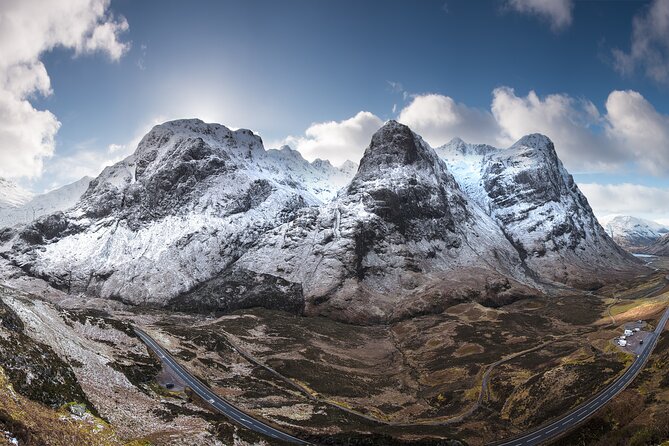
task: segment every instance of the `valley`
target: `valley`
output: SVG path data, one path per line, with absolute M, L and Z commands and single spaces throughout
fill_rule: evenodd
M 353 325 L 320 317 L 304 317 L 280 311 L 257 308 L 237 311 L 218 317 L 142 309 L 111 301 L 73 299 L 35 279 L 16 276 L 8 281 L 33 292 L 25 293 L 3 288 L 3 300 L 25 324 L 27 335 L 50 347 L 71 369 L 89 401 L 85 403 L 109 423 L 117 442 L 145 441 L 151 444 L 180 444 L 178 438 L 199 432 L 201 444 L 215 444 L 216 438 L 249 444 L 260 442 L 264 436 L 236 427 L 187 390 L 164 387 L 175 379 L 161 372 L 159 360 L 132 333 L 131 326 L 141 327 L 177 358 L 186 369 L 239 409 L 268 424 L 316 444 L 365 444 L 371 440 L 388 444 L 441 444 L 452 439 L 470 445 L 482 445 L 521 433 L 567 411 L 593 395 L 623 373 L 633 359 L 612 343 L 626 321 L 642 318 L 654 326 L 669 300 L 669 292 L 656 286 L 667 278 L 665 270 L 621 284 L 609 285 L 594 293 L 525 299 L 495 309 L 472 302 L 454 303 L 441 314 L 425 315 L 387 325 Z M 647 388 L 663 378 L 654 364 L 667 353 L 665 333 L 647 369 L 639 377 Z M 669 398 L 657 388 L 639 404 L 638 413 L 658 414 Z M 62 404 L 46 398 L 44 411 Z M 15 375 L 9 379 L 18 390 L 23 376 Z M 623 395 L 640 392 L 634 383 Z M 34 377 L 31 386 L 50 377 Z M 590 421 L 571 435 L 576 435 L 594 422 Z M 610 295 L 616 295 L 616 304 L 610 309 Z M 617 408 L 619 396 L 609 406 Z

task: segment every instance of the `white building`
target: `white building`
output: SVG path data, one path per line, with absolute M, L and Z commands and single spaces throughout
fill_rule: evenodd
M 623 339 L 622 339 L 618 341 L 618 343 L 621 347 L 625 347 L 627 345 L 627 341 Z
M 633 335 L 633 331 L 629 329 L 625 329 L 624 331 L 624 335 L 626 336 L 630 336 Z

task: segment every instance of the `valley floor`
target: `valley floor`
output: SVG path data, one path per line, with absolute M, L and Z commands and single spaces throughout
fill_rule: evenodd
M 613 343 L 627 322 L 645 320 L 652 328 L 669 302 L 666 264 L 656 258 L 657 273 L 588 293 L 522 300 L 496 309 L 469 302 L 456 303 L 441 314 L 429 314 L 385 326 L 354 326 L 322 318 L 308 318 L 262 309 L 242 310 L 218 318 L 134 308 L 117 302 L 64 295 L 33 279 L 27 279 L 5 265 L 2 293 L 6 314 L 2 316 L 0 339 L 19 336 L 39 352 L 60 358 L 59 367 L 11 362 L 8 349 L 0 360 L 7 382 L 0 391 L 0 429 L 18 436 L 23 431 L 46 444 L 63 444 L 36 428 L 3 398 L 41 408 L 46 424 L 57 418 L 72 430 L 87 432 L 80 424 L 94 426 L 105 439 L 98 444 L 183 444 L 262 444 L 263 437 L 234 426 L 194 397 L 173 374 L 169 373 L 132 332 L 133 325 L 144 329 L 196 376 L 236 406 L 271 425 L 318 444 L 444 444 L 451 438 L 472 445 L 480 445 L 521 433 L 573 408 L 623 373 L 634 357 Z M 602 411 L 556 444 L 657 444 L 669 438 L 669 370 L 669 334 L 665 331 L 647 366 L 634 383 Z M 91 414 L 83 422 L 67 409 L 72 403 L 85 404 Z M 63 385 L 48 387 L 55 380 Z

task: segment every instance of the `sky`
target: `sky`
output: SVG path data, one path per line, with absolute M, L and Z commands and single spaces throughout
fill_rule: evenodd
M 296 0 L 180 1 L 86 0 L 1 0 L 0 7 L 0 173 L 38 194 L 90 175 L 134 152 L 137 142 L 153 125 L 172 119 L 195 117 L 235 128 L 248 128 L 261 135 L 268 149 L 288 143 L 308 159 L 325 158 L 338 165 L 347 159 L 358 161 L 373 134 L 386 120 L 395 119 L 408 125 L 434 147 L 456 136 L 473 143 L 487 143 L 504 148 L 527 133 L 542 132 L 554 141 L 557 152 L 598 215 L 627 214 L 669 223 L 669 0 L 426 0 L 330 1 Z

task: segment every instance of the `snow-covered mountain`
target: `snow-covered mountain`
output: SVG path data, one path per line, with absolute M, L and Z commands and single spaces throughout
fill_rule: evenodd
M 7 209 L 19 207 L 27 202 L 32 198 L 32 194 L 28 191 L 22 188 L 12 181 L 6 179 L 0 178 L 0 211 Z
M 70 292 L 81 292 L 136 303 L 203 311 L 220 311 L 259 305 L 359 322 L 376 322 L 441 311 L 455 300 L 474 300 L 496 306 L 525 295 L 554 291 L 564 284 L 592 287 L 615 275 L 640 272 L 641 264 L 614 244 L 596 220 L 588 204 L 557 157 L 551 141 L 540 135 L 529 135 L 506 150 L 456 141 L 435 151 L 407 127 L 391 120 L 375 134 L 358 168 L 351 162 L 337 169 L 325 161 L 308 162 L 288 147 L 266 151 L 259 137 L 248 130 L 234 130 L 196 120 L 178 120 L 156 126 L 142 139 L 133 155 L 101 172 L 73 209 L 46 216 L 26 226 L 0 231 L 0 253 L 24 270 Z
M 64 213 L 54 213 L 20 230 L 6 231 L 0 237 L 4 254 L 34 275 L 47 278 L 54 285 L 73 292 L 82 292 L 143 304 L 160 304 L 219 274 L 240 256 L 266 231 L 292 219 L 299 208 L 321 204 L 321 198 L 333 196 L 346 173 L 325 163 L 309 163 L 289 149 L 274 152 L 265 150 L 259 137 L 248 130 L 232 131 L 218 124 L 206 124 L 199 120 L 178 120 L 154 127 L 140 142 L 134 154 L 103 171 L 91 184 L 77 205 Z M 331 192 L 324 189 L 324 184 L 333 184 Z
M 87 189 L 92 178 L 85 177 L 80 180 L 49 192 L 34 196 L 26 202 L 17 206 L 4 208 L 0 207 L 0 227 L 12 226 L 18 224 L 23 224 L 28 223 L 42 216 L 50 214 L 59 211 L 63 211 L 70 208 L 76 204 Z
M 631 252 L 642 252 L 665 234 L 669 233 L 669 227 L 652 221 L 630 216 L 612 216 L 612 217 L 600 219 L 608 234 L 620 246 Z
M 598 278 L 626 270 L 633 259 L 613 242 L 596 219 L 586 199 L 560 161 L 551 140 L 544 135 L 532 134 L 524 137 L 507 149 L 498 149 L 490 146 L 466 144 L 458 138 L 435 150 L 444 159 L 461 187 L 495 220 L 506 237 L 516 248 L 528 269 L 540 277 L 562 283 L 587 287 L 598 285 Z

